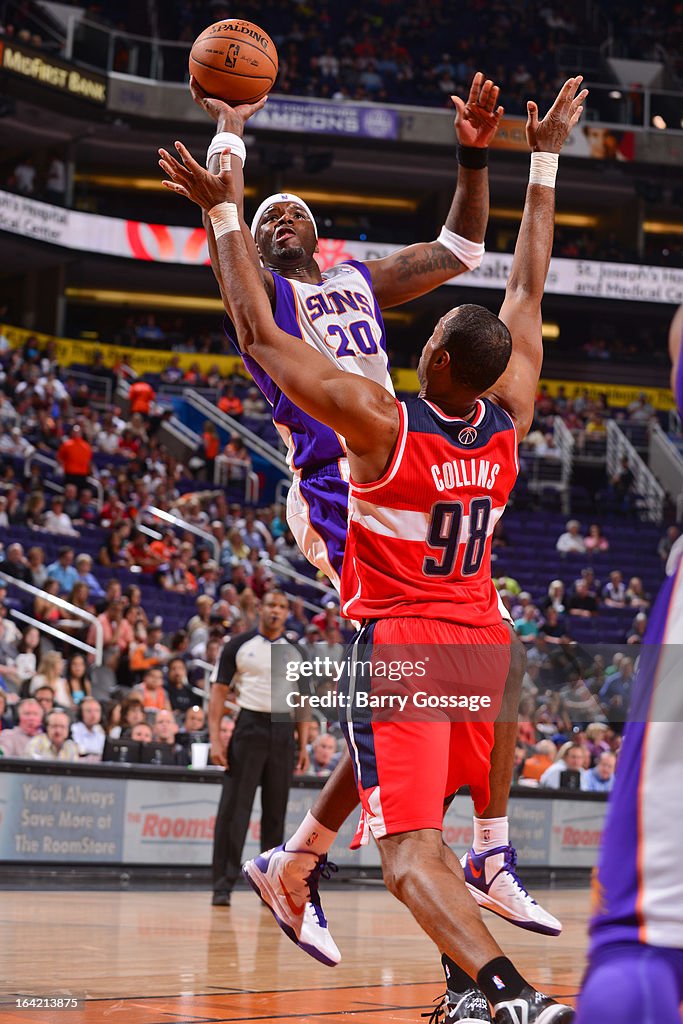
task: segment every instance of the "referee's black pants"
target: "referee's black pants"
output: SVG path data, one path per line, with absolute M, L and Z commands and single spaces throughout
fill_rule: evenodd
M 213 854 L 213 891 L 223 893 L 231 892 L 241 873 L 241 859 L 257 787 L 261 786 L 262 817 L 261 822 L 261 852 L 283 843 L 286 810 L 294 763 L 294 731 L 291 723 L 271 721 L 270 714 L 243 709 L 239 715 L 228 751 L 228 769 L 224 775 L 222 793 L 216 817 Z

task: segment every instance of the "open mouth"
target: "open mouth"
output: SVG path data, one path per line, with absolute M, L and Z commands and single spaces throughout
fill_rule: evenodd
M 295 233 L 290 227 L 284 227 L 277 230 L 274 237 L 274 241 L 278 243 L 283 241 L 291 237 L 296 237 Z

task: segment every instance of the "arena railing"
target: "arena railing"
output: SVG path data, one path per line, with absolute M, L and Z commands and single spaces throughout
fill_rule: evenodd
M 178 82 L 187 77 L 187 60 L 190 48 L 188 43 L 175 40 L 165 40 L 134 34 L 93 22 L 75 13 L 68 18 L 63 56 L 67 59 L 100 72 L 118 71 L 133 76 L 163 81 Z
M 25 461 L 25 476 L 29 476 L 32 463 L 39 462 L 48 467 L 58 476 L 64 473 L 60 463 L 48 457 L 39 452 L 35 451 L 28 455 Z M 104 489 L 102 484 L 98 478 L 94 476 L 88 476 L 87 481 L 92 487 L 96 493 L 95 504 L 99 512 L 104 504 Z M 43 486 L 48 487 L 62 494 L 65 488 L 55 481 L 42 480 Z
M 163 421 L 160 430 L 162 436 L 172 454 L 184 461 L 186 459 L 197 453 L 201 444 L 201 437 L 184 424 L 175 414 L 168 419 Z M 116 394 L 122 404 L 128 406 L 128 397 L 130 385 L 129 381 L 120 378 Z M 131 368 L 127 366 L 128 374 L 132 380 L 137 379 L 139 375 Z
M 186 663 L 187 669 L 200 668 L 204 671 L 204 689 L 191 685 L 190 689 L 193 695 L 201 699 L 204 710 L 207 710 L 210 694 L 210 689 L 209 682 L 214 666 L 202 659 L 196 658 L 190 660 Z
M 552 454 L 538 454 L 527 452 L 532 458 L 530 479 L 527 484 L 530 490 L 539 493 L 546 489 L 556 490 L 560 496 L 563 514 L 570 515 L 570 485 L 573 469 L 575 439 L 560 416 L 554 416 L 553 433 L 555 448 Z
M 683 456 L 678 448 L 661 427 L 658 422 L 653 422 L 650 427 L 649 436 L 648 461 L 652 471 L 663 485 L 668 493 L 676 496 L 677 504 L 677 521 L 680 521 L 683 510 Z
M 275 574 L 283 575 L 302 586 L 311 588 L 321 593 L 330 599 L 334 599 L 336 596 L 331 584 L 323 584 L 312 578 L 300 573 L 289 566 L 279 562 L 269 559 L 265 559 L 262 564 L 269 569 Z M 316 613 L 321 609 L 316 608 Z
M 90 391 L 95 393 L 96 402 L 100 402 L 108 408 L 112 405 L 113 384 L 112 380 L 106 377 L 95 375 L 82 370 L 75 370 L 69 367 L 62 369 L 62 375 L 67 378 L 72 377 L 77 381 L 87 384 Z
M 219 454 L 215 459 L 213 484 L 220 487 L 226 487 L 230 482 L 244 480 L 245 486 L 245 503 L 254 505 L 258 503 L 260 491 L 259 476 L 250 468 L 250 463 L 238 458 Z M 237 467 L 242 474 L 235 477 L 231 476 L 231 467 Z
M 168 83 L 187 83 L 188 42 L 157 39 L 120 31 L 91 21 L 74 13 L 68 19 L 63 57 L 91 70 Z M 591 101 L 586 113 L 587 120 L 599 121 L 601 125 L 619 128 L 652 129 L 654 116 L 664 117 L 668 131 L 681 133 L 683 113 L 683 92 L 634 85 L 624 86 L 617 83 L 593 82 L 589 76 L 601 74 L 605 56 L 597 48 L 565 47 L 562 53 L 562 67 L 569 73 L 583 73 L 591 93 Z M 399 105 L 414 111 L 416 105 L 404 104 Z
M 220 545 L 217 539 L 210 533 L 186 521 L 180 517 L 154 506 L 149 506 L 138 513 L 138 518 L 141 522 L 143 517 L 147 515 L 167 523 L 178 528 L 191 533 L 199 537 L 209 544 L 213 551 L 213 556 L 215 561 L 220 564 Z
M 627 457 L 629 470 L 633 473 L 635 490 L 644 504 L 641 510 L 643 517 L 653 522 L 660 522 L 663 514 L 665 491 L 652 472 L 614 420 L 608 420 L 606 425 L 607 431 L 607 472 L 610 479 L 618 473 L 623 458 Z
M 77 648 L 89 654 L 96 655 L 96 648 L 77 638 L 55 627 L 41 621 L 25 613 L 15 609 L 10 609 L 10 615 L 15 619 L 23 623 L 28 626 L 32 626 L 41 632 L 54 637 L 64 643 Z M 71 620 L 64 620 L 64 624 L 68 624 Z
M 185 400 L 189 406 L 215 425 L 230 433 L 240 436 L 251 450 L 275 467 L 290 476 L 291 474 L 284 455 L 262 438 L 245 426 L 241 422 L 218 409 L 203 396 L 193 389 L 185 393 Z
M 89 612 L 56 595 L 52 595 L 41 589 L 16 578 L 0 570 L 0 578 L 8 587 L 13 586 L 35 597 L 40 597 L 72 614 L 78 619 L 82 619 L 94 626 L 95 630 L 95 646 L 86 645 L 89 651 L 94 654 L 94 664 L 98 667 L 102 665 L 103 657 L 103 625 L 96 616 Z M 53 628 L 32 619 L 32 623 L 45 632 L 50 632 Z M 74 638 L 67 634 L 60 634 L 65 641 L 71 643 Z
M 291 480 L 288 478 L 284 478 L 278 482 L 275 492 L 275 503 L 279 505 L 286 505 L 288 493 L 291 485 Z

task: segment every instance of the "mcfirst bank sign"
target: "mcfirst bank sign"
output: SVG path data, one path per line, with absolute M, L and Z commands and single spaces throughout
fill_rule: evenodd
M 55 58 L 3 41 L 0 45 L 0 68 L 6 71 L 56 91 L 104 106 L 107 100 L 107 84 L 105 78 L 97 74 L 75 68 Z

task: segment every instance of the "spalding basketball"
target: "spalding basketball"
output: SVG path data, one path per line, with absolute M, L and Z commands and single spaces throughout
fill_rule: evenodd
M 189 60 L 190 73 L 208 95 L 221 99 L 233 105 L 256 102 L 271 90 L 278 72 L 278 58 L 275 46 L 271 38 L 255 24 L 238 19 L 221 21 L 211 25 L 199 35 L 193 44 Z

